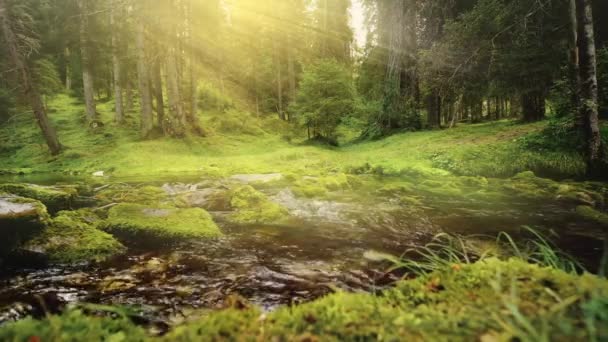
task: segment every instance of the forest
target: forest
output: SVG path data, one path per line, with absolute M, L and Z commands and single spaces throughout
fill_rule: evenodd
M 485 341 L 608 341 L 608 0 L 0 0 L 0 341 Z

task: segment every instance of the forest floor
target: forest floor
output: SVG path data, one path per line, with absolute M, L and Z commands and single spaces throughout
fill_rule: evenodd
M 403 168 L 418 167 L 432 167 L 441 168 L 458 174 L 494 177 L 508 177 L 529 169 L 538 174 L 558 178 L 576 177 L 584 173 L 584 164 L 580 155 L 563 151 L 535 150 L 526 147 L 521 143 L 532 133 L 541 131 L 547 123 L 522 124 L 509 120 L 477 124 L 464 124 L 454 129 L 397 134 L 382 140 L 356 143 L 346 141 L 338 148 L 307 144 L 302 137 L 293 137 L 293 130 L 275 118 L 258 119 L 253 115 L 236 111 L 221 113 L 207 112 L 200 116 L 208 136 L 203 138 L 191 136 L 183 139 L 163 138 L 144 140 L 138 137 L 137 113 L 129 113 L 126 124 L 119 127 L 112 120 L 112 102 L 98 104 L 98 112 L 105 127 L 87 129 L 83 119 L 82 105 L 72 98 L 61 95 L 49 101 L 50 114 L 65 150 L 59 157 L 50 157 L 33 120 L 27 113 L 16 116 L 0 129 L 0 172 L 11 174 L 50 173 L 85 175 L 100 171 L 117 176 L 151 176 L 165 174 L 186 173 L 225 176 L 232 174 L 286 172 L 305 174 L 333 171 L 348 171 L 363 168 L 370 168 L 381 174 L 398 174 Z
M 548 122 L 524 124 L 511 120 L 476 124 L 462 124 L 453 129 L 396 134 L 381 140 L 357 142 L 348 127 L 339 128 L 344 134 L 340 148 L 308 143 L 278 118 L 260 117 L 234 110 L 201 113 L 207 137 L 139 139 L 137 113 L 130 113 L 124 126 L 112 123 L 112 102 L 97 105 L 103 127 L 85 129 L 82 105 L 66 95 L 49 100 L 50 114 L 66 151 L 51 158 L 30 115 L 16 115 L 0 129 L 0 204 L 7 208 L 29 208 L 27 219 L 5 210 L 0 215 L 0 262 L 7 261 L 0 271 L 0 341 L 44 340 L 173 341 L 222 340 L 479 340 L 483 341 L 608 340 L 608 281 L 581 269 L 597 271 L 608 217 L 605 211 L 608 183 L 583 181 L 584 161 L 573 149 L 545 143 Z M 91 177 L 100 170 L 105 177 Z M 580 264 L 564 253 L 577 257 Z

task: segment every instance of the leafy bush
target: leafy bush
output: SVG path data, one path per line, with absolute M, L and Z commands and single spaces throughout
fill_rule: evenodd
M 222 112 L 234 108 L 234 104 L 232 99 L 224 94 L 219 90 L 215 87 L 209 83 L 201 83 L 198 88 L 198 107 L 203 110 L 217 110 Z
M 303 73 L 298 96 L 298 102 L 294 109 L 298 122 L 308 128 L 310 137 L 317 138 L 324 138 L 324 140 L 334 140 L 336 128 L 344 117 L 353 112 L 355 107 L 355 89 L 352 77 L 346 67 L 333 60 L 324 60 L 312 66 Z

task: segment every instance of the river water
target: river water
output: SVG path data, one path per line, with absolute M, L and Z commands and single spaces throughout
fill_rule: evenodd
M 288 208 L 291 218 L 281 225 L 235 225 L 226 220 L 227 212 L 219 211 L 211 212 L 224 234 L 221 239 L 194 241 L 152 250 L 132 248 L 124 256 L 96 265 L 51 266 L 36 268 L 14 267 L 0 271 L 0 323 L 19 319 L 27 315 L 41 315 L 46 311 L 59 310 L 68 303 L 84 302 L 135 306 L 142 321 L 161 332 L 190 315 L 194 310 L 220 307 L 228 296 L 237 295 L 268 310 L 277 306 L 308 301 L 337 290 L 374 292 L 386 287 L 399 278 L 399 274 L 387 271 L 389 264 L 364 259 L 364 253 L 371 250 L 399 255 L 409 248 L 426 244 L 438 233 L 444 232 L 467 235 L 484 234 L 490 242 L 501 231 L 508 232 L 517 239 L 527 239 L 522 226 L 530 226 L 545 234 L 557 231 L 556 244 L 579 259 L 590 269 L 596 267 L 602 245 L 595 226 L 578 218 L 571 209 L 559 203 L 519 200 L 515 199 L 506 204 L 421 194 L 422 205 L 411 206 L 400 204 L 389 196 L 372 195 L 368 192 L 342 191 L 326 199 L 305 199 L 296 197 L 288 186 L 282 183 L 276 186 L 264 185 L 258 188 L 272 199 Z M 182 176 L 155 180 L 128 179 L 114 180 L 135 187 L 151 185 L 185 189 L 198 180 Z M 27 180 L 43 184 L 75 182 L 75 179 L 47 179 Z

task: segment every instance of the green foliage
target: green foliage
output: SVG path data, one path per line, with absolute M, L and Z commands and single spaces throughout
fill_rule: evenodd
M 329 139 L 335 139 L 335 130 L 343 118 L 352 113 L 355 107 L 355 90 L 351 74 L 344 66 L 333 60 L 323 60 L 311 66 L 303 73 L 298 94 L 298 101 L 295 110 L 296 116 L 299 123 L 310 129 L 313 138 L 318 136 Z
M 201 110 L 208 111 L 214 110 L 220 112 L 226 111 L 235 107 L 233 100 L 228 96 L 206 81 L 205 83 L 200 83 L 197 90 L 198 94 L 198 106 Z
M 128 241 L 138 243 L 170 243 L 176 241 L 191 239 L 202 239 L 222 236 L 222 234 L 209 213 L 199 208 L 180 209 L 164 206 L 150 206 L 128 203 L 123 203 L 112 207 L 109 211 L 107 219 L 99 224 L 100 228 Z
M 41 95 L 47 96 L 57 94 L 63 90 L 63 85 L 56 67 L 54 63 L 48 59 L 43 58 L 35 61 L 32 69 L 34 77 L 34 81 L 36 84 Z
M 148 339 L 143 329 L 135 326 L 126 318 L 122 316 L 116 319 L 108 317 L 95 317 L 84 313 L 80 310 L 70 310 L 59 316 L 49 316 L 45 321 L 40 321 L 29 318 L 9 325 L 0 329 L 0 340 L 11 342 L 36 341 L 61 342 L 94 341 L 120 342 L 121 341 L 144 341 Z
M 0 87 L 0 123 L 3 123 L 8 120 L 15 109 L 15 105 L 14 96 L 9 90 L 1 86 Z

